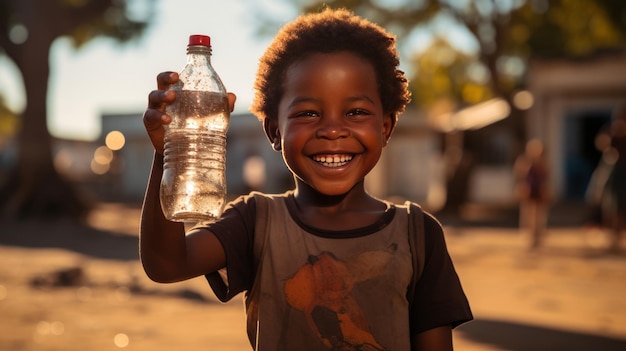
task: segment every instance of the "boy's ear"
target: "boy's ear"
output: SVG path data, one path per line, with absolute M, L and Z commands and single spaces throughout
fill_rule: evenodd
M 385 141 L 385 145 L 386 145 L 390 138 L 397 124 L 397 116 L 393 114 L 388 114 L 384 116 L 383 125 L 383 136 Z
M 278 128 L 277 122 L 273 119 L 266 117 L 263 121 L 263 126 L 265 134 L 268 140 L 272 146 L 275 151 L 281 151 L 281 141 L 280 132 Z

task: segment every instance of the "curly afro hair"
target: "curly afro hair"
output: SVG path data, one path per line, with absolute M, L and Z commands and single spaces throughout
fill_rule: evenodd
M 290 65 L 316 53 L 331 53 L 347 51 L 362 57 L 372 64 L 377 75 L 379 91 L 385 114 L 391 114 L 394 119 L 403 112 L 410 99 L 407 79 L 402 71 L 398 69 L 399 61 L 395 45 L 395 37 L 379 26 L 344 9 L 334 10 L 328 8 L 318 13 L 302 15 L 281 29 L 260 60 L 255 83 L 255 96 L 250 110 L 261 120 L 277 118 L 278 106 L 283 94 L 283 82 L 285 74 Z

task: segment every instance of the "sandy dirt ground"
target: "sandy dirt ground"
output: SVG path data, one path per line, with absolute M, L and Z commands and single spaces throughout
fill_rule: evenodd
M 203 278 L 180 283 L 164 285 L 151 282 L 145 275 L 138 261 L 137 246 L 139 208 L 113 204 L 103 204 L 89 217 L 89 226 L 79 226 L 64 222 L 0 223 L 0 351 L 149 350 L 250 350 L 244 331 L 243 305 L 240 297 L 227 304 L 218 303 Z M 603 251 L 606 240 L 602 232 L 594 232 L 581 228 L 551 228 L 544 247 L 532 252 L 527 250 L 525 237 L 513 228 L 447 227 L 446 241 L 474 312 L 476 320 L 456 329 L 454 333 L 455 350 L 514 351 L 592 350 L 609 351 L 626 350 L 626 251 L 608 254 Z

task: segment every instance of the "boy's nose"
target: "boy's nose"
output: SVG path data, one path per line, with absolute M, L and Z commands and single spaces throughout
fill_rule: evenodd
M 346 128 L 344 119 L 340 117 L 328 117 L 324 118 L 323 117 L 315 135 L 319 138 L 323 138 L 334 139 L 344 137 L 349 135 L 349 130 Z

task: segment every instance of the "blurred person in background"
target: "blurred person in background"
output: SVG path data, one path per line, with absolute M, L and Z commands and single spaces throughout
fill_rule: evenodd
M 609 179 L 618 156 L 616 151 L 611 145 L 611 137 L 609 125 L 608 125 L 597 134 L 595 141 L 595 147 L 602 154 L 593 172 L 589 181 L 585 195 L 585 199 L 588 209 L 588 217 L 585 226 L 585 234 L 592 243 L 596 243 L 596 238 L 601 238 L 597 243 L 600 245 L 606 245 L 604 238 L 605 230 L 611 226 L 609 215 L 612 199 L 611 192 L 608 186 Z
M 626 220 L 626 103 L 621 103 L 614 109 L 613 118 L 610 131 L 612 152 L 615 154 L 615 162 L 607 183 L 608 190 L 607 195 L 611 197 L 607 202 L 609 203 L 608 210 L 608 217 L 612 227 L 613 235 L 610 250 L 615 251 L 619 250 L 622 233 L 624 229 Z
M 549 186 L 549 177 L 547 164 L 545 160 L 544 149 L 544 145 L 540 140 L 532 139 L 527 142 L 525 150 L 516 160 L 514 166 L 514 170 L 516 182 L 516 194 L 520 202 L 520 228 L 528 232 L 530 241 L 530 248 L 533 249 L 540 247 L 546 232 L 548 208 L 551 198 L 551 192 Z

